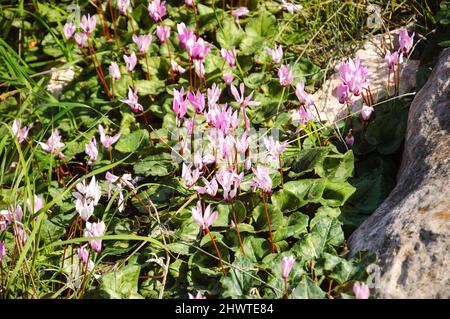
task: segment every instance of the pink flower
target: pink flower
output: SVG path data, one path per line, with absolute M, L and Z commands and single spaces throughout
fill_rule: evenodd
M 161 43 L 165 43 L 170 36 L 170 28 L 169 26 L 161 25 L 157 27 L 156 32 L 157 35 Z
M 137 58 L 135 53 L 133 52 L 131 52 L 130 56 L 123 55 L 124 61 L 125 61 L 128 72 L 132 72 L 134 69 L 137 63 Z
M 136 113 L 140 111 L 142 112 L 144 110 L 142 105 L 138 103 L 138 95 L 137 86 L 136 88 L 135 86 L 134 91 L 130 88 L 129 87 L 128 94 L 128 99 L 122 99 L 118 100 L 129 105 L 132 111 L 132 112 Z
M 282 278 L 285 280 L 287 280 L 292 269 L 295 263 L 295 258 L 292 256 L 288 257 L 283 257 L 281 263 Z
M 269 175 L 268 170 L 266 167 L 258 164 L 256 169 L 252 168 L 252 170 L 255 176 L 254 177 L 252 181 L 248 183 L 249 185 L 253 187 L 253 188 L 254 193 L 258 187 L 261 190 L 266 193 L 271 193 L 272 184 L 272 180 Z
M 87 264 L 89 260 L 89 251 L 84 247 L 86 246 L 82 246 L 77 249 L 78 258 L 84 263 L 82 264 Z
M 12 206 L 7 210 L 1 210 L 0 213 L 0 230 L 3 231 L 7 228 L 6 227 L 14 222 L 21 222 L 23 217 L 23 213 L 22 209 L 18 204 L 15 208 Z
M 280 79 L 280 85 L 284 87 L 288 86 L 292 83 L 293 79 L 293 75 L 292 70 L 289 70 L 289 66 L 287 65 L 282 65 L 278 70 L 278 75 Z
M 266 49 L 268 53 L 271 57 L 274 63 L 278 64 L 282 62 L 281 61 L 283 57 L 283 50 L 281 46 L 280 44 L 278 47 L 276 45 L 274 49 L 268 48 Z
M 353 291 L 355 294 L 355 298 L 358 299 L 368 299 L 370 295 L 370 291 L 368 286 L 363 283 L 357 282 L 355 282 L 353 287 Z
M 284 9 L 290 13 L 291 14 L 293 14 L 298 11 L 304 8 L 303 7 L 302 5 L 301 5 L 289 3 L 284 0 L 282 0 L 281 6 L 280 7 Z
M 178 73 L 183 74 L 186 70 L 182 67 L 174 60 L 172 58 L 171 63 L 171 67 L 173 71 L 173 72 L 177 72 Z
M 196 38 L 194 34 L 194 30 L 192 29 L 187 30 L 186 25 L 183 23 L 177 24 L 178 38 L 180 42 L 183 46 L 186 46 L 187 42 L 191 40 L 193 38 L 194 43 Z
M 204 181 L 205 186 L 199 186 L 195 187 L 196 191 L 200 194 L 207 194 L 212 197 L 215 197 L 217 193 L 218 189 L 218 184 L 215 178 L 212 178 L 210 182 L 206 179 L 207 178 L 202 177 L 203 183 Z
M 93 16 L 91 17 L 89 13 L 87 16 L 83 15 L 81 19 L 80 26 L 81 28 L 86 34 L 88 36 L 92 34 L 95 28 L 96 24 L 96 20 L 95 16 Z
M 202 230 L 206 230 L 215 222 L 218 217 L 218 215 L 217 211 L 211 213 L 211 205 L 208 205 L 205 210 L 204 214 L 203 215 L 202 205 L 201 201 L 198 201 L 196 207 L 192 207 L 192 216 L 193 218 L 196 222 L 202 229 Z
M 355 96 L 359 96 L 362 89 L 366 89 L 368 86 L 366 79 L 366 77 L 369 73 L 368 69 L 362 66 L 361 66 L 359 57 L 354 60 L 350 59 L 346 62 L 342 63 L 339 68 L 340 77 L 344 84 L 348 86 L 350 92 L 352 92 Z
M 11 127 L 12 132 L 13 130 L 14 135 L 18 141 L 20 143 L 21 143 L 27 138 L 29 130 L 33 127 L 32 126 L 31 124 L 27 127 L 20 128 L 22 123 L 20 119 L 15 119 Z
M 204 61 L 195 59 L 193 62 L 194 66 L 194 69 L 197 75 L 200 79 L 203 79 L 205 75 L 205 71 L 203 62 Z
M 0 241 L 0 266 L 3 258 L 6 254 L 6 249 L 4 241 Z M 194 298 L 189 298 L 192 299 Z
M 165 1 L 161 2 L 160 0 L 153 0 L 148 6 L 148 10 L 149 14 L 154 21 L 154 22 L 158 22 L 159 21 L 166 15 L 167 11 L 165 5 Z
M 146 35 L 142 35 L 138 36 L 134 34 L 133 33 L 132 40 L 134 41 L 138 48 L 139 53 L 143 53 L 147 50 L 150 45 L 152 41 L 152 35 L 150 34 Z
M 205 102 L 204 95 L 202 94 L 200 90 L 199 90 L 196 96 L 193 92 L 189 92 L 187 96 L 187 99 L 194 109 L 194 111 L 198 114 L 202 114 L 205 107 Z
M 72 37 L 76 30 L 75 26 L 70 22 L 66 22 L 66 23 L 63 28 L 64 34 L 67 40 L 68 40 Z
M 77 192 L 72 192 L 72 194 L 75 198 L 75 207 L 81 218 L 86 221 L 93 215 L 94 209 L 97 205 L 102 195 L 100 186 L 93 175 L 90 183 L 86 186 L 86 179 L 76 185 Z
M 116 136 L 112 137 L 108 135 L 106 135 L 104 129 L 102 125 L 99 125 L 99 130 L 101 143 L 102 143 L 105 149 L 109 150 L 111 146 L 112 145 L 117 142 L 120 137 L 120 133 L 115 135 Z
M 202 62 L 206 56 L 209 52 L 211 48 L 211 45 L 206 42 L 201 38 L 198 38 L 195 42 L 193 41 L 188 41 L 186 44 L 186 48 L 188 52 L 188 53 L 192 59 L 201 60 Z M 191 40 L 193 39 L 192 37 Z
M 337 87 L 337 88 L 336 92 L 339 100 L 339 103 L 343 104 L 347 102 L 350 102 L 350 94 L 348 86 L 342 83 Z
M 87 163 L 88 165 L 92 165 L 97 160 L 98 156 L 97 142 L 95 137 L 93 137 L 91 141 L 89 143 L 85 144 L 85 151 L 86 153 L 89 157 L 89 159 Z
M 199 291 L 195 296 L 189 293 L 188 292 L 189 299 L 206 299 L 206 297 L 204 297 Z
M 77 44 L 80 48 L 84 47 L 85 42 L 88 40 L 87 34 L 82 32 L 79 32 L 75 33 L 74 37 Z
M 244 94 L 245 88 L 244 83 L 240 83 L 240 96 L 236 88 L 232 83 L 231 86 L 231 90 L 232 94 L 235 99 L 235 100 L 240 106 L 240 107 L 244 108 L 247 106 L 256 106 L 260 105 L 260 102 L 255 101 L 251 101 L 252 95 L 253 97 L 253 92 L 248 95 L 248 96 L 244 98 Z
M 40 196 L 34 195 L 33 206 L 32 204 L 30 200 L 31 199 L 27 199 L 27 208 L 30 213 L 36 213 L 41 209 L 42 209 L 44 205 L 44 201 L 42 197 L 43 196 Z
M 191 169 L 193 165 L 193 163 L 189 163 L 189 165 L 186 165 L 184 162 L 182 165 L 182 176 L 181 176 L 186 185 L 187 188 L 190 188 L 195 184 L 199 177 L 200 173 L 200 172 L 197 168 L 195 169 L 191 172 Z
M 280 143 L 279 141 L 275 141 L 273 137 L 271 136 L 268 138 L 264 138 L 263 141 L 264 144 L 269 153 L 269 158 L 273 161 L 277 161 L 281 155 L 285 150 L 288 142 L 284 142 Z
M 184 87 L 182 87 L 180 91 L 174 89 L 173 93 L 174 97 L 173 102 L 173 109 L 176 114 L 178 119 L 183 119 L 187 112 L 186 100 L 185 102 L 184 95 Z
M 387 63 L 389 71 L 393 69 L 395 65 L 399 64 L 399 54 L 397 51 L 393 53 L 392 53 L 389 51 L 388 51 L 385 56 L 385 62 Z
M 234 77 L 233 73 L 223 73 L 223 79 L 226 85 L 231 85 L 234 79 Z
M 64 155 L 60 150 L 65 144 L 61 142 L 61 137 L 58 129 L 55 129 L 55 130 L 47 141 L 47 142 L 48 143 L 38 142 L 44 150 L 44 151 L 57 155 L 61 158 L 64 158 Z
M 399 47 L 400 54 L 401 52 L 403 56 L 406 56 L 412 48 L 415 34 L 414 32 L 410 37 L 407 30 L 405 29 L 401 29 L 403 30 L 400 30 L 399 40 L 400 48 Z
M 235 48 L 232 48 L 230 51 L 223 48 L 222 47 L 221 52 L 222 58 L 228 63 L 230 67 L 234 67 L 236 64 L 235 58 L 237 56 Z
M 350 146 L 353 146 L 355 139 L 354 141 L 354 136 L 349 133 L 345 138 L 345 143 Z
M 108 69 L 111 76 L 115 81 L 119 80 L 121 77 L 121 75 L 119 67 L 117 63 L 112 61 Z
M 117 0 L 117 4 L 119 11 L 121 15 L 125 15 L 127 14 L 127 10 L 130 4 L 130 0 Z
M 244 176 L 244 173 L 237 174 L 235 171 L 222 167 L 216 172 L 215 177 L 218 182 L 219 182 L 223 189 L 223 197 L 225 201 L 229 201 L 237 195 L 237 191 L 241 183 Z
M 234 9 L 231 14 L 239 23 L 239 18 L 248 14 L 249 12 L 248 8 L 246 7 L 241 7 Z
M 192 0 L 185 0 L 185 6 L 188 7 L 194 7 L 194 1 Z
M 360 115 L 361 113 L 361 117 L 364 121 L 368 121 L 370 119 L 371 115 L 374 111 L 374 108 L 370 106 L 364 105 L 361 110 Z
M 100 237 L 104 235 L 105 233 L 106 227 L 105 223 L 102 221 L 99 223 L 94 223 L 86 222 L 85 237 Z M 102 240 L 100 239 L 95 239 L 97 240 L 93 240 L 89 241 L 90 244 L 92 248 L 95 252 L 100 253 L 102 249 Z
M 301 105 L 297 110 L 295 110 L 292 116 L 292 123 L 295 125 L 303 125 L 309 121 L 313 119 L 313 117 L 309 107 L 305 105 Z
M 209 107 L 214 106 L 215 106 L 219 99 L 222 91 L 216 83 L 213 83 L 211 87 L 212 88 L 207 88 L 207 93 L 208 105 Z

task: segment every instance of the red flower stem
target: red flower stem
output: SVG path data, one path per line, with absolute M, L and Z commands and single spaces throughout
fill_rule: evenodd
M 110 13 L 112 20 L 112 22 L 114 30 L 114 35 L 118 49 L 118 51 L 122 51 L 121 50 L 119 39 L 117 35 L 117 27 L 115 18 L 114 11 L 111 4 L 111 0 L 108 0 L 109 7 Z
M 146 79 L 149 80 L 150 80 L 150 71 L 149 67 L 148 54 L 146 53 L 144 53 L 145 56 L 146 66 L 147 71 L 146 75 Z
M 206 230 L 209 234 L 212 242 L 214 246 L 218 256 L 221 266 L 223 274 L 226 275 L 226 271 L 225 271 L 220 252 L 217 246 L 213 236 L 210 231 L 208 227 L 207 226 Z
M 272 229 L 269 215 L 267 207 L 267 202 L 266 193 L 263 193 L 262 195 L 264 207 L 265 213 L 267 220 L 268 224 L 270 241 L 272 250 L 272 254 L 276 252 L 276 248 L 273 242 L 272 231 Z
M 105 78 L 101 67 L 96 57 L 96 53 L 94 48 L 91 42 L 89 42 L 88 45 L 91 55 L 91 59 L 97 71 L 97 73 L 102 83 L 109 98 L 111 98 L 111 94 L 110 93 L 109 88 L 105 80 Z
M 142 112 L 142 113 L 144 117 L 145 122 L 147 126 L 147 130 L 149 134 L 149 139 L 151 146 L 153 146 L 153 142 L 151 136 L 151 127 L 150 127 L 147 115 L 145 111 Z
M 283 170 L 282 166 L 281 153 L 279 156 L 279 163 L 280 169 L 279 167 L 280 173 L 281 185 L 281 189 L 284 189 L 284 185 Z
M 285 285 L 285 289 L 286 299 L 289 299 L 288 287 L 288 283 L 287 278 L 284 279 Z
M 246 255 L 243 244 L 241 238 L 240 234 L 236 217 L 235 212 L 235 210 L 234 203 L 232 207 L 233 218 L 236 230 L 237 233 L 240 246 L 241 249 L 244 256 L 245 257 Z
M 97 7 L 97 10 L 100 10 L 100 17 L 103 29 L 103 32 L 105 36 L 107 39 L 108 41 L 111 37 L 111 36 L 108 29 L 106 25 L 106 20 L 103 9 L 102 5 L 102 1 L 100 0 L 98 0 L 99 4 Z
M 132 31 L 133 34 L 137 33 L 135 31 L 135 29 L 133 23 L 132 23 L 130 15 L 129 15 L 127 11 L 127 19 L 131 27 Z
M 390 77 L 391 71 L 392 70 L 388 69 L 388 76 L 387 87 L 388 97 L 390 97 Z
M 73 178 L 73 176 L 67 164 L 67 162 L 66 162 L 64 157 L 63 156 L 62 160 L 66 168 L 68 173 L 69 173 L 70 177 Z
M 113 164 L 112 152 L 111 147 L 108 149 L 109 153 L 110 164 Z M 114 169 L 112 167 L 111 169 L 112 173 L 114 173 Z
M 172 60 L 170 48 L 169 41 L 169 39 L 168 38 L 165 42 L 167 46 L 169 60 L 169 64 L 171 75 L 172 81 L 174 81 L 174 72 L 172 66 Z M 163 23 L 163 22 L 161 18 L 160 19 L 160 24 L 162 27 Z
M 196 4 L 194 0 L 192 1 L 193 3 L 193 8 L 194 14 L 196 25 L 196 31 L 198 37 L 199 34 L 199 30 L 198 17 L 197 13 Z

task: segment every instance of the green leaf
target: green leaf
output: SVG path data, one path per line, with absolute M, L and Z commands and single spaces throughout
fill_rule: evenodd
M 115 147 L 116 150 L 123 153 L 129 153 L 134 152 L 142 145 L 146 145 L 148 142 L 149 137 L 148 135 L 148 131 L 144 129 L 140 129 L 120 138 Z
M 326 185 L 323 191 L 322 197 L 319 202 L 327 206 L 342 206 L 357 189 L 347 182 L 338 181 L 326 180 Z
M 147 95 L 156 95 L 165 91 L 165 86 L 166 88 L 164 81 L 156 79 L 151 79 L 153 80 L 137 80 L 136 82 L 136 86 L 138 89 L 138 93 L 140 96 Z
M 249 55 L 254 53 L 258 51 L 265 51 L 266 47 L 270 45 L 273 38 L 276 34 L 278 30 L 276 19 L 270 12 L 260 10 L 257 15 L 249 19 L 246 26 L 246 35 L 242 41 L 240 45 L 241 50 L 244 55 Z
M 267 209 L 271 224 L 272 230 L 276 230 L 281 227 L 285 226 L 287 224 L 287 220 L 283 217 L 283 213 L 277 208 L 270 204 L 267 204 Z M 254 225 L 255 229 L 264 231 L 268 231 L 268 223 L 263 204 L 259 204 L 252 212 L 252 216 L 255 221 Z
M 353 171 L 354 163 L 354 157 L 353 152 L 350 150 L 343 154 L 338 153 L 336 154 L 328 154 L 322 161 L 321 165 L 317 165 L 316 170 L 317 174 L 322 177 L 326 177 L 330 179 L 345 180 L 352 175 Z
M 104 274 L 101 278 L 100 290 L 100 294 L 103 298 L 120 299 L 142 299 L 143 297 L 138 294 L 138 282 L 140 271 L 140 266 L 133 264 L 129 264 L 119 269 L 109 273 Z
M 246 258 L 239 256 L 235 260 L 226 276 L 222 278 L 221 282 L 223 290 L 223 298 L 247 298 L 250 294 L 250 290 L 254 285 L 254 279 L 247 274 L 255 275 L 256 271 L 252 263 Z
M 291 298 L 300 299 L 324 299 L 325 297 L 325 292 L 315 283 L 308 277 L 305 276 L 297 285 L 292 291 L 291 294 Z
M 297 238 L 301 234 L 307 232 L 309 217 L 299 212 L 295 212 L 289 216 L 287 226 L 279 228 L 278 230 L 273 233 L 273 238 L 274 242 L 280 241 L 292 236 Z
M 170 174 L 174 172 L 179 166 L 174 163 L 170 154 L 166 153 L 159 153 L 161 154 L 151 155 L 138 162 L 134 164 L 133 169 L 136 174 L 147 176 L 165 176 Z
M 234 21 L 231 17 L 226 16 L 222 24 L 223 28 L 218 30 L 216 34 L 217 40 L 221 47 L 221 48 L 230 49 L 234 47 L 238 47 L 238 46 L 242 39 L 244 35 L 243 31 L 237 27 Z
M 291 181 L 284 184 L 284 189 L 289 191 L 295 194 L 303 203 L 311 202 L 318 203 L 321 199 L 327 183 L 326 179 L 302 179 L 304 180 Z
M 286 189 L 283 189 L 276 192 L 271 195 L 271 201 L 274 206 L 275 207 L 284 212 L 289 212 L 293 211 L 306 204 L 305 202 L 301 201 L 299 197 L 297 195 L 290 191 Z
M 233 221 L 233 208 L 235 213 L 237 222 L 238 224 L 244 221 L 246 217 L 246 209 L 244 205 L 240 200 L 237 200 L 232 203 L 222 203 L 217 205 L 218 217 L 213 226 L 218 227 L 227 227 L 231 225 L 231 221 Z
M 292 165 L 292 171 L 299 174 L 298 176 L 305 173 L 310 172 L 315 168 L 321 165 L 322 161 L 324 160 L 326 155 L 331 151 L 330 147 L 318 147 L 316 148 L 302 149 L 295 160 Z

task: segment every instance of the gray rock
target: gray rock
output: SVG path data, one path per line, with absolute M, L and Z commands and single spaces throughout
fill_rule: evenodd
M 368 250 L 377 254 L 379 259 L 380 277 L 372 291 L 380 298 L 450 298 L 450 257 L 450 142 L 450 49 L 446 49 L 442 53 L 427 83 L 415 97 L 410 108 L 404 153 L 398 176 L 397 186 L 383 203 L 352 235 L 349 241 L 351 256 L 360 250 Z

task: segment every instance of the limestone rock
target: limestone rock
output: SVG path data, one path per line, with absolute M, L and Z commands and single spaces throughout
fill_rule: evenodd
M 391 50 L 399 48 L 398 41 L 399 29 L 386 34 L 381 34 L 373 36 L 370 40 L 364 42 L 361 48 L 355 53 L 355 57 L 359 57 L 363 65 L 368 68 L 371 73 L 367 77 L 370 84 L 370 88 L 376 102 L 387 96 L 387 86 L 388 70 L 384 58 L 387 49 Z M 321 114 L 321 119 L 327 119 L 330 123 L 339 119 L 345 116 L 345 112 L 344 105 L 339 103 L 336 93 L 336 89 L 341 82 L 338 71 L 341 62 L 335 66 L 335 73 L 323 83 L 322 87 L 313 96 L 317 107 Z M 401 75 L 400 94 L 410 92 L 415 86 L 416 78 L 416 74 L 419 64 L 419 60 L 406 60 L 402 65 Z M 355 102 L 353 111 L 357 111 L 362 108 L 361 98 L 354 99 Z M 391 73 L 391 89 L 393 94 L 393 76 Z
M 350 236 L 349 245 L 352 255 L 361 250 L 368 250 L 377 254 L 379 259 L 380 277 L 373 290 L 379 298 L 450 298 L 450 151 L 450 49 L 446 49 L 442 53 L 427 83 L 415 97 L 410 108 L 404 153 L 396 187 L 382 205 Z

